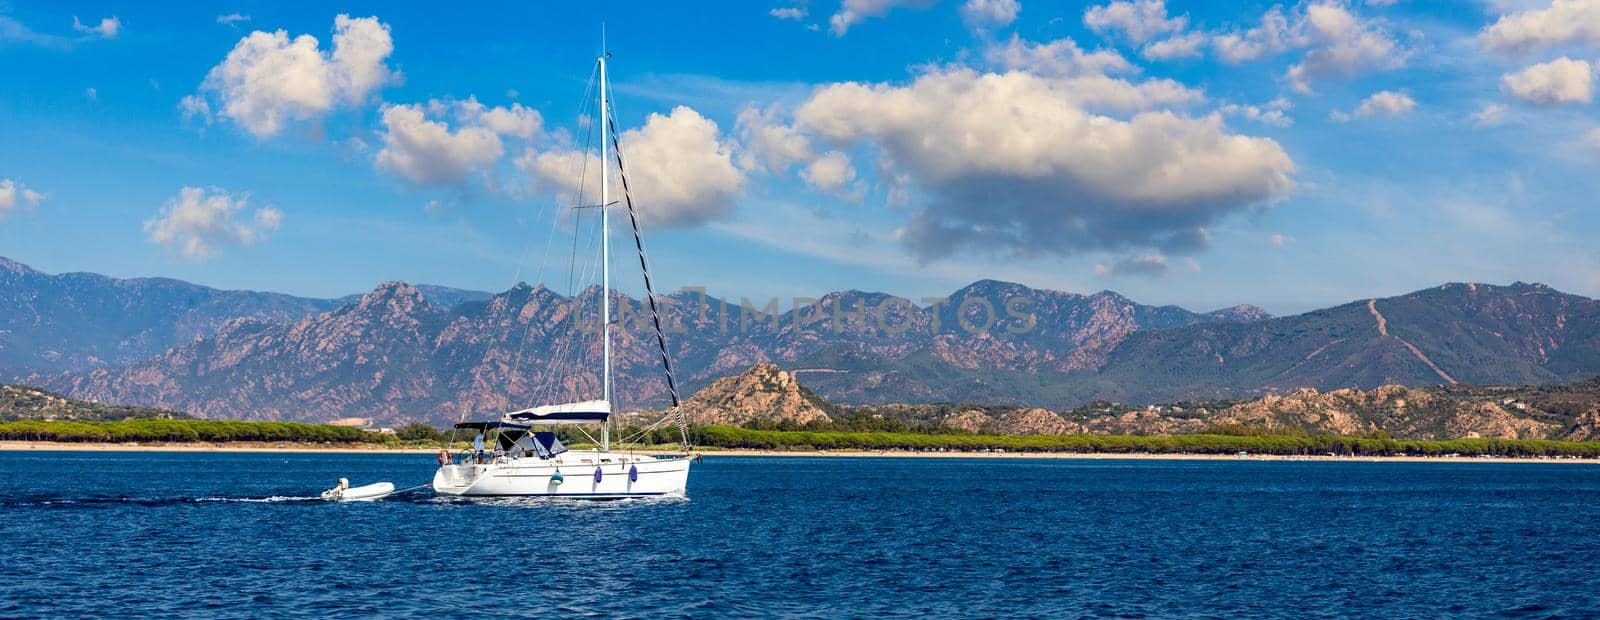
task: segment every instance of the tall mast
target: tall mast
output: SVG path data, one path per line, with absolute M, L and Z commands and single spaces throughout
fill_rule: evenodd
M 599 91 L 599 109 L 601 129 L 601 160 L 600 173 L 601 179 L 600 206 L 602 253 L 601 325 L 603 346 L 603 373 L 602 382 L 603 398 L 609 409 L 612 400 L 610 316 L 609 287 L 609 243 L 608 146 L 609 140 L 608 129 L 609 123 L 607 74 L 606 69 L 606 53 L 603 48 L 599 63 L 600 86 Z M 608 415 L 602 430 L 602 449 L 609 452 L 609 437 L 610 423 Z

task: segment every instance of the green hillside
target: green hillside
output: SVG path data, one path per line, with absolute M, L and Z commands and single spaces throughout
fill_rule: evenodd
M 109 405 L 72 399 L 50 392 L 26 386 L 12 385 L 0 385 L 0 420 L 9 421 L 21 420 L 62 421 L 112 421 L 138 418 L 185 419 L 192 417 L 186 414 L 154 408 Z

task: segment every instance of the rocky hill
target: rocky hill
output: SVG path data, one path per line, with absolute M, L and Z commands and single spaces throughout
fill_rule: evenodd
M 769 363 L 755 366 L 740 374 L 719 379 L 697 393 L 683 404 L 683 409 L 693 424 L 700 425 L 718 424 L 740 426 L 753 420 L 772 421 L 788 421 L 800 424 L 831 421 L 829 412 L 837 409 L 799 384 L 793 374 Z
M 1600 440 L 1600 377 L 1574 383 L 1537 386 L 1448 386 L 1410 387 L 1387 385 L 1368 390 L 1346 388 L 1322 392 L 1310 388 L 1243 401 L 1212 409 L 1163 404 L 1114 415 L 1099 416 L 1079 414 L 1071 416 L 1088 432 L 1122 434 L 1171 434 L 1201 432 L 1222 425 L 1231 425 L 1345 435 L 1384 433 L 1401 438 L 1426 439 L 1476 438 Z
M 152 408 L 112 406 L 72 399 L 47 391 L 20 385 L 0 385 L 0 421 L 40 420 L 102 421 L 136 418 L 155 418 L 180 419 L 190 417 L 180 413 Z
M 790 421 L 802 425 L 816 421 L 812 428 L 828 428 L 828 422 L 853 416 L 894 419 L 910 427 L 939 428 L 1012 435 L 1047 434 L 1175 435 L 1214 432 L 1220 429 L 1253 429 L 1257 432 L 1297 432 L 1359 436 L 1383 433 L 1399 438 L 1422 439 L 1478 438 L 1600 440 L 1600 377 L 1569 384 L 1538 386 L 1439 386 L 1416 388 L 1391 385 L 1365 390 L 1347 388 L 1324 392 L 1308 389 L 1234 402 L 1191 402 L 1134 407 L 1101 402 L 1059 412 L 1041 408 L 985 406 L 896 404 L 875 406 L 836 406 L 811 396 L 804 401 L 811 411 L 833 411 L 836 419 L 798 413 L 798 408 L 768 406 L 774 393 L 810 396 L 797 382 L 783 380 L 783 390 L 775 389 L 771 377 L 789 377 L 774 365 L 764 365 L 716 384 L 690 401 L 709 396 L 713 402 L 749 402 L 742 416 L 705 417 L 698 422 L 743 425 L 753 421 Z

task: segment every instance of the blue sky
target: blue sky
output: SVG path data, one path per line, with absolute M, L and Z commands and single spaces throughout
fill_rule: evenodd
M 388 278 L 495 291 L 541 275 L 560 290 L 572 247 L 573 173 L 581 169 L 583 97 L 605 23 L 618 115 L 658 277 L 665 289 L 696 285 L 726 297 L 810 296 L 849 287 L 917 297 L 943 294 L 982 276 L 1071 291 L 1116 290 L 1144 303 L 1174 303 L 1199 310 L 1251 302 L 1280 314 L 1456 281 L 1540 281 L 1570 292 L 1600 296 L 1598 133 L 1592 90 L 1600 42 L 1600 0 L 1470 3 L 1321 1 L 1278 3 L 818 0 L 807 4 L 734 2 L 693 12 L 671 3 L 452 7 L 410 3 L 150 5 L 0 2 L 0 254 L 47 270 L 171 276 L 215 286 L 331 296 L 363 291 Z M 619 271 L 620 281 L 637 292 L 636 275 Z

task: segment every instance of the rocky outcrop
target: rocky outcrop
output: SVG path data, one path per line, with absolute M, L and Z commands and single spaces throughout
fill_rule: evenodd
M 768 363 L 754 366 L 740 374 L 721 379 L 701 390 L 683 404 L 683 409 L 693 423 L 699 425 L 716 424 L 737 426 L 756 420 L 779 422 L 787 421 L 802 425 L 814 421 L 827 422 L 831 420 L 828 411 L 833 407 L 799 384 L 792 373 L 780 369 L 777 365 Z
M 1048 410 L 1037 408 L 1012 410 L 1000 415 L 994 421 L 992 427 L 996 433 L 1011 435 L 1045 434 L 1058 435 L 1076 431 L 1081 432 L 1081 427 L 1072 428 L 1062 416 Z
M 1273 318 L 1264 309 L 1250 304 L 1241 304 L 1205 313 L 1210 317 L 1221 320 L 1237 322 L 1246 322 L 1262 320 Z
M 1397 437 L 1432 439 L 1483 437 L 1518 439 L 1554 437 L 1561 429 L 1559 424 L 1541 419 L 1543 411 L 1529 410 L 1526 402 L 1518 409 L 1515 397 L 1497 403 L 1494 397 L 1472 399 L 1453 397 L 1430 389 L 1388 385 L 1369 390 L 1341 389 L 1323 393 L 1310 389 L 1299 390 L 1285 396 L 1270 396 L 1240 403 L 1221 412 L 1214 420 L 1219 423 L 1235 423 L 1301 429 L 1314 432 L 1345 435 L 1362 435 L 1381 431 Z
M 1596 405 L 1574 418 L 1571 423 L 1557 438 L 1570 441 L 1600 441 L 1600 405 Z
M 947 416 L 940 420 L 941 425 L 947 428 L 975 433 L 988 430 L 993 421 L 990 416 L 976 409 L 968 409 Z

